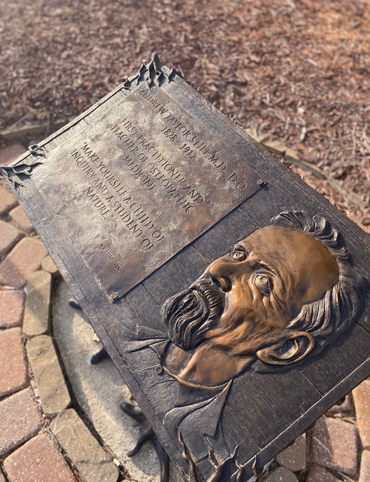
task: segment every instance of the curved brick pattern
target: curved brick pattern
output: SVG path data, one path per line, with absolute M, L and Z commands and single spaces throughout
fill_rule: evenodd
M 318 464 L 344 473 L 353 476 L 357 475 L 357 431 L 355 426 L 340 419 L 322 417 L 317 422 L 314 427 L 312 435 L 312 457 L 314 462 Z
M 9 252 L 10 250 L 22 236 L 22 233 L 15 227 L 10 224 L 0 220 L 0 258 L 2 258 L 5 254 Z
M 43 410 L 47 414 L 52 415 L 68 407 L 71 401 L 68 390 L 65 384 L 64 378 L 51 337 L 43 335 L 34 338 L 27 343 L 27 353 L 36 382 L 38 395 L 40 398 Z
M 51 285 L 52 279 L 51 274 L 44 271 L 37 271 L 31 275 L 27 284 L 26 289 L 27 298 L 26 299 L 25 309 L 23 325 L 23 331 L 26 336 L 34 336 L 43 334 L 47 332 L 49 328 L 50 312 Z
M 49 255 L 42 260 L 41 265 L 42 269 L 54 275 L 58 274 L 58 269 L 50 255 Z
M 76 479 L 65 461 L 62 455 L 53 442 L 47 434 L 42 434 L 33 438 L 24 445 L 9 456 L 4 463 L 4 468 L 8 477 L 10 482 L 74 482 Z
M 298 482 L 298 480 L 294 473 L 287 469 L 283 467 L 279 467 L 270 474 L 269 475 L 265 480 L 265 482 Z
M 340 480 L 324 468 L 316 465 L 314 465 L 310 470 L 307 477 L 306 482 L 340 482 Z
M 22 288 L 26 283 L 26 281 L 30 274 L 39 268 L 42 260 L 47 254 L 46 248 L 40 240 L 35 238 L 24 238 L 17 244 L 2 262 L 0 265 L 0 285 L 7 285 L 16 288 Z
M 370 448 L 370 380 L 364 380 L 353 392 L 353 396 L 356 412 L 356 416 L 360 435 L 361 441 L 363 448 Z
M 14 225 L 26 233 L 29 234 L 33 231 L 33 227 L 29 219 L 25 213 L 21 206 L 18 206 L 15 208 L 10 212 L 10 216 Z
M 20 325 L 22 320 L 24 307 L 24 303 L 25 295 L 23 291 L 15 290 L 0 290 L 0 328 L 14 327 Z
M 0 332 L 0 397 L 10 394 L 25 387 L 27 384 L 27 375 L 22 336 L 20 328 L 13 328 L 11 329 Z
M 73 409 L 69 409 L 57 416 L 52 423 L 51 429 L 57 440 L 79 471 L 83 478 L 90 482 L 116 482 L 119 474 L 118 469 L 112 462 L 108 455 L 91 433 Z
M 370 480 L 370 451 L 366 450 L 364 450 L 362 454 L 361 461 L 360 473 L 359 482 L 369 482 Z
M 37 432 L 42 427 L 42 419 L 36 403 L 33 396 L 31 389 L 28 388 L 9 397 L 0 402 L 0 456 L 5 455 L 25 441 Z
M 8 213 L 13 207 L 17 205 L 17 202 L 15 196 L 8 189 L 3 186 L 0 185 L 0 216 L 2 216 Z
M 306 435 L 304 434 L 297 438 L 291 446 L 281 452 L 276 458 L 278 463 L 289 469 L 293 471 L 300 471 L 306 469 L 306 444 Z

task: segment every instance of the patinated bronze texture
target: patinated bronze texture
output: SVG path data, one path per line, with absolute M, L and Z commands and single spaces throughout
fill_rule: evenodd
M 362 307 L 361 293 L 364 281 L 351 266 L 348 253 L 340 241 L 339 233 L 323 218 L 318 216 L 312 218 L 301 212 L 285 212 L 272 219 L 272 225 L 258 230 L 236 244 L 232 251 L 216 260 L 206 268 L 202 276 L 187 289 L 169 298 L 163 305 L 163 318 L 167 327 L 170 341 L 164 356 L 163 365 L 166 371 L 182 383 L 205 389 L 223 384 L 239 374 L 257 360 L 265 364 L 285 366 L 300 362 L 313 351 L 317 353 L 347 329 Z
M 85 262 L 94 273 L 101 289 L 114 302 L 208 229 L 245 199 L 260 189 L 257 174 L 247 162 L 212 132 L 212 127 L 201 123 L 189 112 L 185 111 L 165 89 L 174 78 L 174 73 L 166 74 L 158 68 L 158 61 L 154 59 L 146 66 L 142 66 L 138 75 L 120 91 L 121 107 L 110 110 L 90 124 L 84 125 L 69 141 L 48 152 L 40 146 L 32 146 L 33 165 L 23 165 L 5 169 L 8 179 L 18 183 L 37 166 L 39 173 L 34 179 L 40 194 L 50 204 L 58 204 L 56 227 L 72 236 Z

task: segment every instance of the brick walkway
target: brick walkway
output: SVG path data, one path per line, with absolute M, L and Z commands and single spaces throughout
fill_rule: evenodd
M 99 482 L 116 482 L 120 475 L 120 470 L 112 461 L 112 456 L 102 447 L 76 411 L 67 387 L 51 334 L 50 317 L 50 305 L 53 285 L 57 279 L 58 272 L 45 247 L 33 231 L 29 221 L 13 196 L 2 183 L 0 187 L 0 482 L 7 480 L 11 482 L 70 482 L 74 481 Z
M 58 272 L 45 247 L 33 231 L 29 221 L 11 193 L 0 182 L 0 482 L 60 482 L 78 481 L 95 482 L 124 480 L 124 469 L 112 462 L 112 455 L 101 446 L 79 414 L 79 410 L 69 392 L 53 341 L 50 323 L 50 307 L 53 285 L 57 279 Z M 311 430 L 297 439 L 294 444 L 280 454 L 272 464 L 264 479 L 269 482 L 292 482 L 297 481 L 316 482 L 355 481 L 370 482 L 370 380 L 366 380 L 340 405 L 335 407 L 319 420 Z

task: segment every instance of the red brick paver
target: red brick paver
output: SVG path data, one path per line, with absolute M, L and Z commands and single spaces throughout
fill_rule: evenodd
M 25 441 L 37 432 L 42 427 L 42 419 L 30 387 L 7 398 L 0 402 L 0 456 L 5 455 Z
M 365 380 L 353 391 L 353 395 L 355 406 L 357 419 L 361 441 L 363 448 L 370 448 L 370 380 Z
M 310 470 L 307 477 L 306 482 L 340 482 L 340 479 L 339 479 L 329 472 L 324 468 L 316 465 L 314 465 Z
M 10 394 L 26 386 L 27 382 L 27 374 L 24 349 L 21 330 L 20 328 L 13 328 L 0 332 L 0 397 Z
M 24 238 L 19 242 L 7 256 L 0 265 L 0 284 L 20 288 L 24 286 L 29 275 L 40 267 L 41 261 L 47 254 L 46 248 L 40 240 L 35 238 Z
M 62 455 L 48 435 L 44 433 L 33 438 L 24 445 L 9 456 L 4 463 L 4 468 L 8 477 L 10 482 L 72 482 L 76 480 L 73 474 L 64 459 Z
M 2 258 L 16 243 L 22 236 L 22 233 L 14 226 L 4 221 L 0 220 L 0 258 Z
M 360 475 L 359 482 L 369 482 L 370 480 L 370 451 L 366 450 L 364 450 L 362 454 L 361 460 Z
M 355 426 L 340 419 L 336 419 L 327 417 L 322 417 L 315 424 L 312 435 L 312 457 L 314 462 L 320 465 L 343 472 L 346 474 L 355 476 L 357 472 L 357 454 L 358 449 L 357 442 L 357 431 Z
M 0 328 L 4 328 L 13 327 L 20 325 L 23 317 L 25 295 L 23 291 L 17 290 L 0 290 Z
M 10 213 L 10 216 L 14 225 L 26 233 L 29 234 L 33 231 L 33 226 L 21 206 L 17 206 L 17 207 L 13 209 Z
M 0 216 L 2 216 L 8 213 L 17 203 L 15 196 L 11 193 L 11 191 L 6 188 L 5 187 L 0 185 Z

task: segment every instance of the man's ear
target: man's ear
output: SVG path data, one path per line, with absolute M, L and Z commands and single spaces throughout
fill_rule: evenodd
M 284 339 L 267 347 L 263 348 L 256 352 L 256 355 L 259 360 L 266 364 L 273 365 L 279 365 L 281 366 L 296 363 L 305 358 L 313 349 L 315 345 L 315 341 L 313 337 L 310 333 L 301 331 L 303 332 L 294 332 L 288 333 Z

